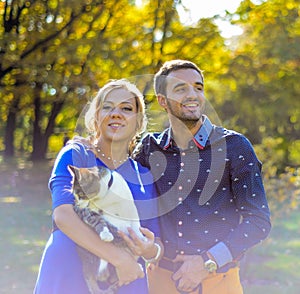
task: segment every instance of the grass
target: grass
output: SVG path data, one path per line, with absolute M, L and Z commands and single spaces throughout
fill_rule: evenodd
M 298 294 L 300 285 L 300 216 L 299 212 L 295 210 L 288 215 L 281 219 L 273 219 L 273 228 L 269 237 L 265 242 L 255 248 L 247 254 L 243 269 L 242 276 L 245 282 L 246 294 L 258 294 L 262 293 L 283 294 Z
M 51 164 L 27 165 L 23 163 L 12 165 L 2 165 L 0 172 L 0 257 L 1 262 L 0 293 L 11 294 L 17 293 L 22 294 L 32 293 L 38 270 L 40 260 L 45 243 L 49 236 L 51 227 L 51 200 L 47 185 Z M 273 219 L 273 228 L 269 238 L 249 252 L 242 264 L 241 276 L 246 294 L 294 294 L 299 293 L 300 281 L 300 214 L 296 211 L 292 211 L 284 217 Z M 272 212 L 275 217 L 276 212 Z
M 14 203 L 5 202 L 0 204 L 0 219 L 1 225 L 0 234 L 1 238 L 0 247 L 0 259 L 3 266 L 0 277 L 0 284 L 1 286 L 0 293 L 32 293 L 33 284 L 37 271 L 42 249 L 49 234 L 50 219 L 47 211 L 49 205 L 37 205 L 29 204 L 21 200 L 20 202 Z
M 0 288 L 0 293 L 7 294 L 18 293 L 23 294 L 32 293 L 43 248 L 50 232 L 51 222 L 51 210 L 50 194 L 47 188 L 47 178 L 49 175 L 49 167 L 42 165 L 21 169 L 10 166 L 5 166 L 0 172 L 0 256 L 1 263 Z

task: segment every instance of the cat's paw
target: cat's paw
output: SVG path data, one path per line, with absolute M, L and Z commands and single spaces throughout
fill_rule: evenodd
M 101 239 L 102 240 L 106 242 L 112 242 L 114 240 L 114 236 L 113 235 L 109 230 L 107 227 L 104 227 L 102 231 L 101 231 L 99 235 Z

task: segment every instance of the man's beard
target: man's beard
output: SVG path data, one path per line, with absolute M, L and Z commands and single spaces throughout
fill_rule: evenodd
M 173 116 L 175 118 L 180 121 L 188 127 L 191 127 L 197 124 L 198 121 L 201 120 L 203 113 L 202 109 L 196 114 L 189 112 L 191 113 L 187 114 L 182 111 L 176 111 L 171 103 L 167 99 L 167 103 L 169 111 L 169 115 Z

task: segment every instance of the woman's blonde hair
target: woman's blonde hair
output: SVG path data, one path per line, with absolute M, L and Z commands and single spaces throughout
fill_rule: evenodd
M 123 79 L 110 81 L 101 88 L 93 99 L 88 110 L 85 115 L 85 125 L 93 140 L 97 139 L 100 135 L 99 124 L 97 120 L 99 112 L 102 108 L 106 97 L 112 90 L 117 89 L 124 89 L 133 94 L 136 101 L 137 111 L 137 127 L 135 135 L 132 139 L 129 146 L 129 152 L 131 153 L 135 146 L 138 136 L 146 130 L 147 120 L 145 112 L 145 107 L 144 98 L 142 94 L 134 84 L 125 79 Z

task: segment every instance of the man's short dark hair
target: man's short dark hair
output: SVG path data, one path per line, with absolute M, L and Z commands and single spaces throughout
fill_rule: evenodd
M 171 72 L 182 69 L 193 69 L 197 71 L 200 75 L 202 77 L 202 81 L 204 81 L 204 77 L 202 72 L 196 64 L 190 61 L 186 60 L 172 60 L 164 63 L 157 73 L 155 74 L 154 79 L 154 90 L 156 95 L 161 94 L 165 96 L 166 96 L 166 78 Z

